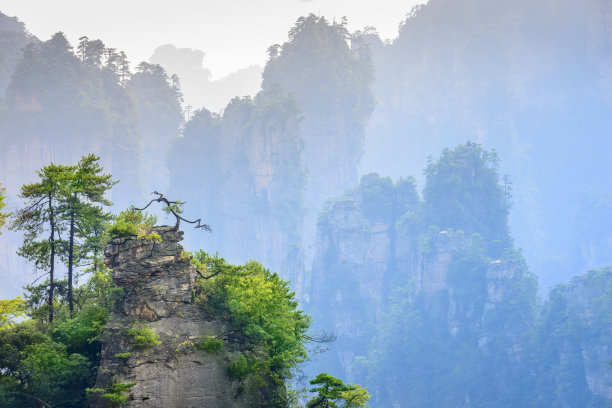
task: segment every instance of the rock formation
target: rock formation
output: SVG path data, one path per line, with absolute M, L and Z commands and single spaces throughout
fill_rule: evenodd
M 331 203 L 320 213 L 308 311 L 312 315 L 316 332 L 334 332 L 337 339 L 328 352 L 316 360 L 310 372 L 322 371 L 367 386 L 376 404 L 382 406 L 487 406 L 604 407 L 612 402 L 612 359 L 610 314 L 612 310 L 612 268 L 590 272 L 554 289 L 541 307 L 537 299 L 537 280 L 529 271 L 519 251 L 507 247 L 499 259 L 490 258 L 479 235 L 423 226 L 419 214 L 418 196 L 409 183 L 396 182 L 371 174 L 363 177 L 360 186 Z
M 282 93 L 259 93 L 255 100 L 235 98 L 225 109 L 222 118 L 204 110 L 197 112 L 186 125 L 182 137 L 176 139 L 169 155 L 169 165 L 171 180 L 171 195 L 183 199 L 194 212 L 205 214 L 215 233 L 197 236 L 190 244 L 194 247 L 206 248 L 211 253 L 220 252 L 232 263 L 242 263 L 255 258 L 294 284 L 302 281 L 304 268 L 302 257 L 301 241 L 303 188 L 305 176 L 301 158 L 302 142 L 299 137 L 299 110 L 291 97 Z
M 175 408 L 204 407 L 254 407 L 262 404 L 257 392 L 243 389 L 245 385 L 232 381 L 228 373 L 228 367 L 241 346 L 240 339 L 230 330 L 228 322 L 208 314 L 192 301 L 194 295 L 195 271 L 179 243 L 183 234 L 172 227 L 156 227 L 140 238 L 130 236 L 111 240 L 105 251 L 105 262 L 113 271 L 113 280 L 124 292 L 123 300 L 117 302 L 102 337 L 101 362 L 96 383 L 98 394 L 91 406 L 100 408 L 110 406 L 109 397 L 105 399 L 100 396 L 113 390 L 113 384 L 129 384 L 123 394 L 127 399 L 124 407 L 171 407 Z M 209 352 L 197 348 L 206 339 L 223 340 L 223 346 L 219 351 Z M 149 340 L 138 340 L 138 334 L 149 335 Z

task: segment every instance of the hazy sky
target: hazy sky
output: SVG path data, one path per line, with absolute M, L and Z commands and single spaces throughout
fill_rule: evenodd
M 180 47 L 196 48 L 205 52 L 204 64 L 211 70 L 214 78 L 218 78 L 236 70 L 254 64 L 264 65 L 268 45 L 286 41 L 288 30 L 299 16 L 313 13 L 326 16 L 330 20 L 347 16 L 351 31 L 368 26 L 375 26 L 383 39 L 396 37 L 399 24 L 414 5 L 424 0 L 188 0 L 163 1 L 159 0 L 1 0 L 0 11 L 10 16 L 17 16 L 35 36 L 45 40 L 58 31 L 63 31 L 74 45 L 80 36 L 87 35 L 90 39 L 99 38 L 108 46 L 125 51 L 133 64 L 148 59 L 157 46 L 170 43 Z

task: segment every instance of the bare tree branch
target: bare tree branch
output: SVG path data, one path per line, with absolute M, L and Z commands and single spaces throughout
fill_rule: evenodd
M 310 342 L 319 343 L 330 343 L 334 342 L 337 338 L 336 334 L 324 332 L 319 335 L 304 335 L 304 339 Z
M 181 220 L 191 224 L 198 224 L 193 227 L 196 228 L 200 228 L 206 231 L 212 231 L 210 226 L 202 222 L 200 218 L 196 220 L 192 221 L 186 219 L 181 216 L 175 211 L 174 206 L 180 206 L 186 203 L 179 201 L 171 201 L 164 197 L 160 192 L 155 191 L 151 194 L 157 195 L 158 197 L 151 200 L 145 207 L 141 208 L 136 208 L 136 210 L 141 211 L 146 209 L 154 202 L 158 202 L 162 203 L 166 205 L 166 210 L 173 214 L 176 218 L 176 224 L 175 228 L 178 230 Z
M 217 275 L 222 272 L 222 270 L 218 270 L 218 271 L 208 276 L 204 276 L 197 268 L 195 270 L 198 274 L 201 277 L 206 280 L 211 278 Z

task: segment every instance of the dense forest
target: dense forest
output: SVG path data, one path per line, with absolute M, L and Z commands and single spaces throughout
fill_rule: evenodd
M 612 187 L 609 176 L 612 39 L 612 7 L 605 1 L 518 2 L 432 0 L 407 12 L 396 39 L 382 42 L 373 26 L 351 33 L 345 19 L 331 20 L 312 14 L 298 18 L 284 41 L 269 46 L 259 91 L 252 97 L 236 95 L 221 111 L 215 106 L 185 106 L 181 73 L 205 90 L 218 86 L 201 65 L 204 53 L 168 45 L 158 48 L 149 62 L 132 63 L 126 53 L 84 35 L 73 45 L 62 32 L 38 40 L 18 18 L 0 14 L 0 277 L 0 387 L 0 406 L 180 406 L 171 393 L 201 404 L 248 406 L 505 407 L 612 407 L 612 215 Z M 181 55 L 193 61 L 184 70 L 176 63 Z

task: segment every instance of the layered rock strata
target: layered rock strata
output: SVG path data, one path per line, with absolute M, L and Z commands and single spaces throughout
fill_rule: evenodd
M 206 314 L 194 302 L 195 271 L 179 242 L 184 234 L 173 227 L 155 227 L 144 238 L 126 237 L 112 239 L 105 251 L 105 262 L 113 271 L 113 280 L 124 292 L 124 300 L 118 301 L 102 336 L 101 362 L 95 388 L 112 391 L 114 384 L 134 384 L 129 390 L 117 393 L 128 398 L 125 407 L 166 407 L 183 408 L 260 406 L 259 396 L 243 390 L 239 383 L 231 381 L 227 369 L 241 347 L 241 341 L 232 334 L 227 322 Z M 223 348 L 216 352 L 206 352 L 196 347 L 205 339 L 223 340 Z M 111 407 L 110 398 L 94 397 L 93 407 Z M 154 344 L 144 345 L 136 339 L 138 333 L 150 336 Z

